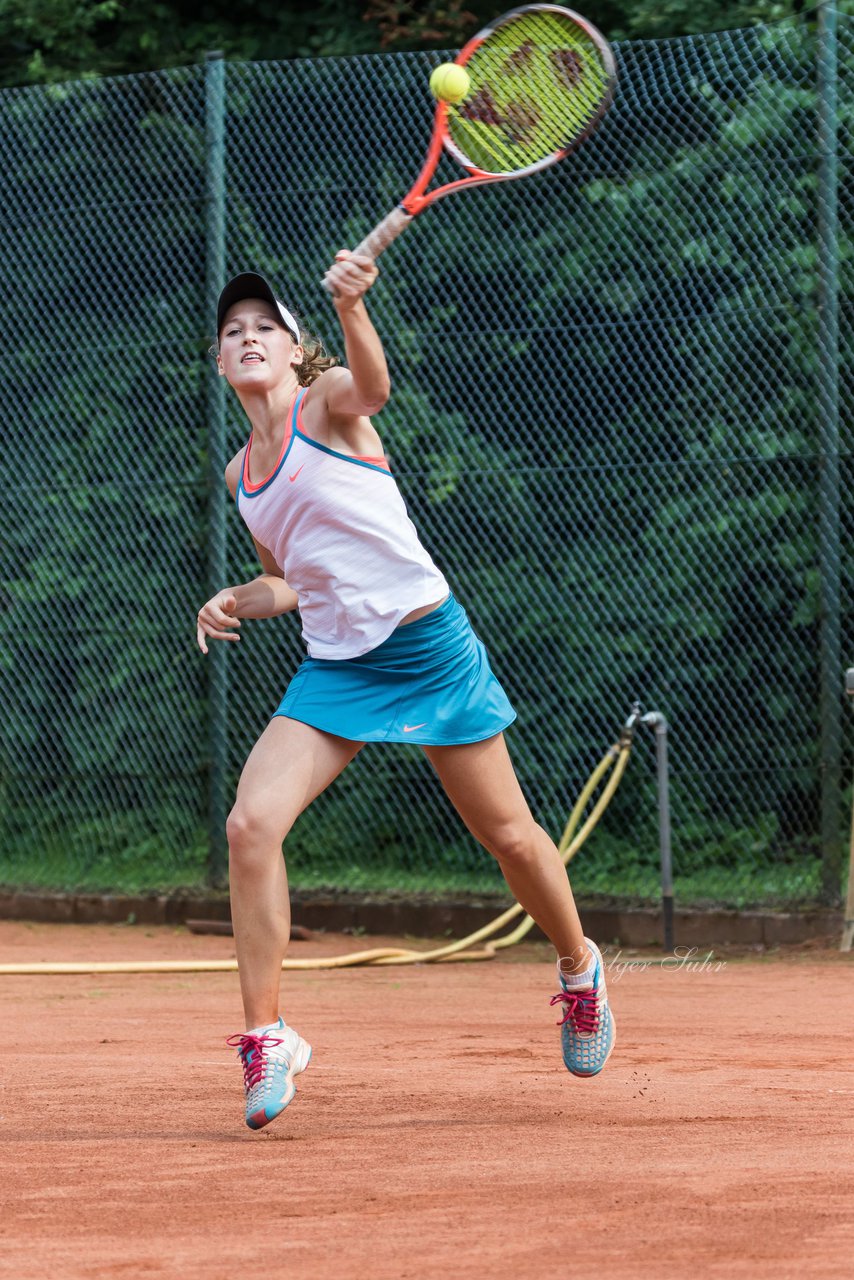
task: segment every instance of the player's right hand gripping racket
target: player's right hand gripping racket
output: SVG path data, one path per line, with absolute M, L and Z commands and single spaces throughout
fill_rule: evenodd
M 443 196 L 467 187 L 527 176 L 552 165 L 577 148 L 593 132 L 611 103 L 616 83 L 616 64 L 611 48 L 595 27 L 576 13 L 556 5 L 544 4 L 515 8 L 476 34 L 454 60 L 467 71 L 471 83 L 462 101 L 437 103 L 432 137 L 422 171 L 406 197 L 353 251 L 376 258 L 410 223 L 415 215 Z M 427 192 L 444 148 L 466 169 L 468 175 Z

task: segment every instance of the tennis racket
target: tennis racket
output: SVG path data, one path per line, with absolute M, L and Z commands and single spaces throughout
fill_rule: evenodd
M 468 187 L 524 177 L 538 172 L 564 158 L 590 136 L 611 104 L 616 84 L 616 66 L 612 49 L 593 25 L 570 10 L 550 3 L 515 8 L 476 34 L 461 51 L 454 62 L 465 69 L 471 81 L 465 96 L 458 103 L 438 102 L 431 140 L 422 170 L 408 194 L 353 251 L 377 258 L 421 211 L 445 196 Z M 427 191 L 445 149 L 468 172 L 466 176 Z

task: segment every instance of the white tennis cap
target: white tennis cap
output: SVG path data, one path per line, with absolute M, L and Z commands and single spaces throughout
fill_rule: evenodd
M 301 340 L 300 331 L 298 323 L 292 314 L 276 296 L 269 282 L 258 273 L 246 272 L 238 275 L 228 282 L 220 294 L 217 307 L 217 337 L 221 332 L 225 317 L 231 306 L 238 302 L 248 298 L 260 298 L 268 302 L 279 314 L 284 325 L 298 344 Z

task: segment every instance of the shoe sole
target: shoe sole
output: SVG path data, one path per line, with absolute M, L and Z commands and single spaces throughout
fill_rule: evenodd
M 255 1112 L 246 1118 L 246 1123 L 249 1128 L 256 1131 L 264 1127 L 278 1117 L 292 1101 L 297 1091 L 294 1077 L 306 1069 L 311 1061 L 312 1049 L 308 1043 L 300 1039 L 298 1047 L 293 1057 L 290 1068 L 286 1076 L 287 1091 L 280 1103 L 275 1109 L 267 1107 Z

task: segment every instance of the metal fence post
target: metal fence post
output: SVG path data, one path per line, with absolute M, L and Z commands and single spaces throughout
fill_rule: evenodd
M 841 700 L 839 686 L 841 668 L 839 508 L 839 413 L 838 214 L 837 17 L 835 3 L 824 1 L 818 5 L 817 73 L 819 160 L 818 191 L 818 406 L 820 454 L 819 529 L 819 562 L 821 585 L 820 630 L 820 656 L 822 900 L 837 902 L 841 888 L 842 854 L 841 809 Z
M 854 806 L 852 806 L 850 843 L 849 844 L 849 863 L 848 884 L 843 923 L 843 931 L 840 946 L 840 951 L 849 952 L 854 944 Z M 854 668 L 850 668 L 846 671 L 845 680 L 845 689 L 850 701 L 854 699 Z
M 207 53 L 205 65 L 205 267 L 205 321 L 214 316 L 218 294 L 225 281 L 225 64 L 221 51 Z M 227 852 L 225 833 L 228 746 L 227 737 L 227 706 L 228 694 L 227 645 L 214 643 L 208 652 L 208 742 L 209 746 L 208 813 L 208 877 L 211 885 L 221 884 L 226 878 Z M 225 464 L 225 387 L 211 361 L 206 381 L 206 406 L 208 433 L 208 595 L 212 595 L 226 584 L 226 502 L 223 475 Z
M 661 888 L 663 935 L 664 951 L 671 952 L 674 946 L 674 909 L 669 785 L 668 746 L 668 724 L 663 714 L 656 710 L 643 716 L 640 721 L 654 730 L 656 737 L 657 786 L 658 796 Z

